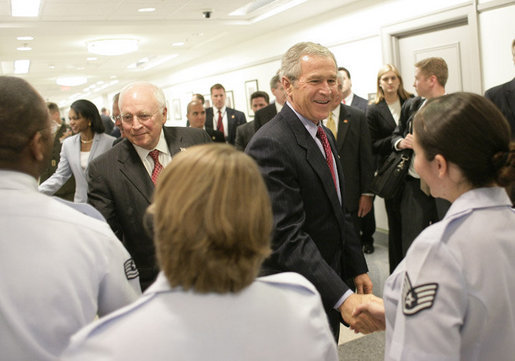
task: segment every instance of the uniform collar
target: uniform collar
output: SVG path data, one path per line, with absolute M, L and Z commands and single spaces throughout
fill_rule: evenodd
M 445 216 L 445 219 L 461 215 L 465 212 L 477 209 L 497 207 L 511 207 L 511 202 L 504 188 L 498 187 L 485 187 L 483 188 L 477 188 L 466 192 L 457 198 L 452 204 Z
M 8 170 L 0 170 L 0 188 L 2 189 L 30 191 L 37 191 L 38 187 L 38 183 L 36 179 L 32 176 L 28 174 L 16 171 Z

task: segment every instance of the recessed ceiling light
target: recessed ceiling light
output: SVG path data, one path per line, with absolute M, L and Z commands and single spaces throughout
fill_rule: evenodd
M 98 40 L 87 42 L 88 52 L 101 55 L 112 56 L 120 55 L 130 53 L 138 50 L 138 40 L 134 39 L 105 39 L 101 40 Z
M 138 12 L 153 12 L 157 9 L 153 8 L 142 8 L 138 9 Z
M 18 39 L 16 40 L 23 41 L 29 41 L 35 39 L 31 36 L 20 36 L 16 38 Z
M 87 77 L 85 76 L 62 76 L 57 78 L 56 82 L 58 85 L 65 86 L 76 86 L 81 85 L 87 83 Z
M 14 17 L 37 17 L 39 14 L 40 0 L 11 0 L 11 15 Z
M 55 70 L 55 65 L 49 65 L 49 68 L 53 70 L 54 68 Z
M 16 60 L 14 63 L 14 73 L 17 74 L 25 74 L 29 72 L 30 62 L 30 60 Z
M 24 44 L 24 46 L 16 48 L 18 49 L 16 50 L 23 51 L 28 51 L 32 50 L 32 48 L 28 46 L 26 45 L 28 44 Z
M 99 58 L 96 57 L 87 57 L 87 61 L 95 61 Z
M 172 43 L 172 46 L 177 47 L 185 46 L 183 45 L 186 43 L 182 42 L 176 42 Z

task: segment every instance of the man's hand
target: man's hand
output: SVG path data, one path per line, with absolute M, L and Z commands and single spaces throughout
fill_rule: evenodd
M 369 213 L 372 208 L 373 202 L 373 196 L 363 195 L 361 195 L 359 200 L 358 217 L 364 217 L 365 215 Z
M 406 134 L 408 135 L 398 143 L 397 146 L 400 149 L 413 149 L 413 136 L 410 132 L 410 134 Z
M 354 310 L 361 304 L 368 304 L 372 302 L 379 302 L 376 300 L 382 300 L 371 294 L 351 294 L 340 307 L 339 309 L 344 320 L 350 327 L 350 328 L 356 332 L 368 333 L 376 331 L 379 329 L 378 321 L 365 312 L 363 312 L 358 314 L 359 318 L 352 317 Z
M 356 287 L 356 292 L 359 294 L 371 294 L 373 289 L 373 285 L 372 282 L 367 273 L 366 273 L 358 275 L 354 278 L 354 282 Z
M 375 297 L 368 303 L 363 303 L 357 306 L 354 310 L 351 316 L 352 316 L 354 321 L 350 326 L 356 333 L 360 332 L 365 333 L 377 331 L 385 329 L 385 312 L 383 300 L 380 298 Z

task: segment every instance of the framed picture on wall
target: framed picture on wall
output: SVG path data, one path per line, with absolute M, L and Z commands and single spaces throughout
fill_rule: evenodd
M 231 89 L 230 91 L 226 91 L 226 107 L 233 108 L 234 108 L 234 97 L 233 92 Z
M 181 108 L 180 99 L 173 99 L 172 102 L 172 107 L 174 115 L 174 119 L 176 120 L 180 120 L 182 119 Z
M 254 115 L 251 104 L 250 98 L 251 94 L 258 90 L 258 80 L 247 80 L 249 81 L 245 81 L 246 103 L 247 101 L 247 113 L 249 117 L 253 117 Z

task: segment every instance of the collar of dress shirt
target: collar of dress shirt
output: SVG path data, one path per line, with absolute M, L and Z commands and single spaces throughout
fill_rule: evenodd
M 169 151 L 168 146 L 165 139 L 163 129 L 161 129 L 160 135 L 158 143 L 154 149 L 156 149 L 165 154 L 170 154 Z M 133 145 L 139 156 L 142 161 L 143 162 L 145 161 L 144 160 L 153 149 L 146 149 L 139 146 L 133 144 Z
M 349 96 L 344 99 L 345 100 L 345 104 L 350 106 L 351 105 L 353 100 L 354 94 L 351 92 Z
M 214 119 L 217 120 L 218 118 L 218 108 L 214 107 L 213 106 L 214 112 Z M 220 111 L 222 115 L 222 117 L 223 117 L 226 111 L 226 106 L 223 106 L 220 110 Z
M 19 171 L 5 170 L 1 169 L 0 172 L 0 190 L 14 190 L 33 191 L 37 192 L 38 186 L 38 181 L 32 176 L 26 173 L 20 172 Z

